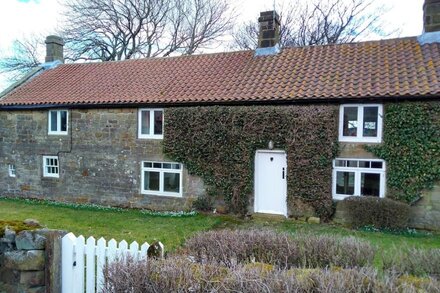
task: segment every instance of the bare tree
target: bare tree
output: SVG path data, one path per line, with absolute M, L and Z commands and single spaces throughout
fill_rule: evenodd
M 362 38 L 366 38 L 371 34 L 382 36 L 387 36 L 397 31 L 386 31 L 381 28 L 382 24 L 381 17 L 387 10 L 382 6 L 375 6 L 375 0 L 324 0 L 306 4 L 300 0 L 297 0 L 285 9 L 281 8 L 280 13 L 281 30 L 280 31 L 280 45 L 284 47 L 287 46 L 305 46 L 352 42 Z M 234 41 L 232 47 L 242 49 L 256 49 L 258 40 L 258 23 L 254 22 L 248 22 L 239 27 L 233 34 Z
M 11 83 L 19 79 L 27 72 L 32 68 L 37 66 L 41 64 L 40 60 L 42 51 L 44 47 L 44 40 L 41 36 L 31 35 L 20 40 L 14 40 L 12 47 L 12 54 L 1 54 L 4 56 L 0 58 L 0 73 L 5 74 L 8 78 Z
M 192 54 L 198 50 L 207 46 L 231 29 L 234 17 L 227 0 L 68 0 L 66 6 L 66 25 L 62 33 L 66 42 L 66 59 L 75 60 L 120 60 L 144 57 L 167 56 L 173 54 Z

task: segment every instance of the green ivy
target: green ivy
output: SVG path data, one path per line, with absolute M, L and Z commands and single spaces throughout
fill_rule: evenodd
M 253 193 L 254 161 L 255 152 L 259 149 L 267 149 L 268 142 L 272 140 L 276 149 L 284 149 L 288 154 L 288 207 L 294 214 L 305 207 L 311 208 L 321 217 L 328 218 L 332 211 L 331 188 L 332 160 L 336 155 L 338 147 L 337 142 L 337 116 L 338 107 L 333 105 L 309 105 L 307 106 L 219 106 L 167 108 L 165 112 L 166 131 L 163 143 L 164 153 L 173 160 L 184 163 L 190 173 L 202 177 L 207 187 L 207 195 L 216 198 L 223 198 L 228 205 L 231 212 L 246 214 Z
M 423 190 L 431 189 L 436 181 L 440 180 L 440 102 L 406 102 L 404 103 L 385 104 L 383 143 L 377 146 L 366 146 L 366 149 L 386 161 L 387 165 L 387 196 L 410 203 L 417 201 L 420 197 Z

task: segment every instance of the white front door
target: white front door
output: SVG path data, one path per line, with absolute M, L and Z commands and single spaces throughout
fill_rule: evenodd
M 264 150 L 259 150 L 256 152 L 255 163 L 255 188 L 254 211 L 257 213 L 279 214 L 287 216 L 287 182 L 286 178 L 287 174 L 287 156 L 284 151 Z

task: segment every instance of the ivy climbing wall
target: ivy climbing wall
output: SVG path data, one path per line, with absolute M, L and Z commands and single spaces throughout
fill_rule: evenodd
M 300 216 L 306 213 L 314 213 L 325 219 L 331 216 L 332 210 L 331 188 L 332 160 L 336 155 L 338 148 L 337 139 L 338 105 L 296 105 L 294 106 L 217 106 L 168 108 L 165 112 L 165 134 L 163 145 L 165 155 L 176 161 L 184 163 L 189 172 L 202 178 L 207 186 L 207 196 L 224 199 L 231 212 L 242 214 L 251 211 L 253 190 L 254 158 L 257 149 L 267 149 L 268 141 L 273 141 L 276 149 L 286 150 L 288 159 L 288 207 L 291 215 Z

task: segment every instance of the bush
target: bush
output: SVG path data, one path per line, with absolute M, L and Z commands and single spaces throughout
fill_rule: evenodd
M 406 227 L 409 216 L 409 206 L 404 203 L 391 200 L 391 199 L 368 196 L 357 197 L 356 195 L 343 200 L 342 204 L 347 216 L 347 220 L 350 226 L 354 228 L 358 228 L 368 226 L 373 226 L 382 229 L 384 228 L 399 229 Z
M 214 210 L 213 209 L 213 201 L 212 199 L 207 197 L 208 196 L 201 196 L 203 197 L 198 197 L 193 203 L 193 208 L 200 211 L 205 211 L 205 212 Z
M 121 260 L 107 266 L 105 271 L 103 292 L 129 292 L 133 293 L 150 292 L 318 292 L 435 292 L 440 283 L 428 277 L 422 280 L 414 278 L 404 278 L 386 274 L 383 278 L 378 277 L 377 271 L 371 268 L 351 269 L 300 269 L 286 270 L 272 269 L 260 265 L 247 266 L 239 265 L 233 268 L 228 268 L 209 263 L 195 263 L 186 258 L 180 256 L 162 260 L 137 261 L 132 259 Z
M 279 268 L 303 267 L 308 268 L 321 268 L 333 266 L 348 268 L 364 266 L 372 263 L 375 255 L 375 249 L 368 243 L 352 238 L 340 238 L 329 236 L 298 235 L 294 238 L 285 233 L 278 233 L 268 230 L 223 230 L 221 231 L 212 231 L 200 233 L 187 240 L 184 247 L 186 253 L 199 262 L 212 262 L 232 267 L 242 263 L 259 262 L 274 265 Z
M 383 256 L 383 262 L 384 270 L 395 272 L 399 274 L 408 274 L 418 276 L 424 276 L 428 275 L 440 277 L 440 249 L 427 249 L 405 248 L 400 247 L 393 249 L 395 250 Z

